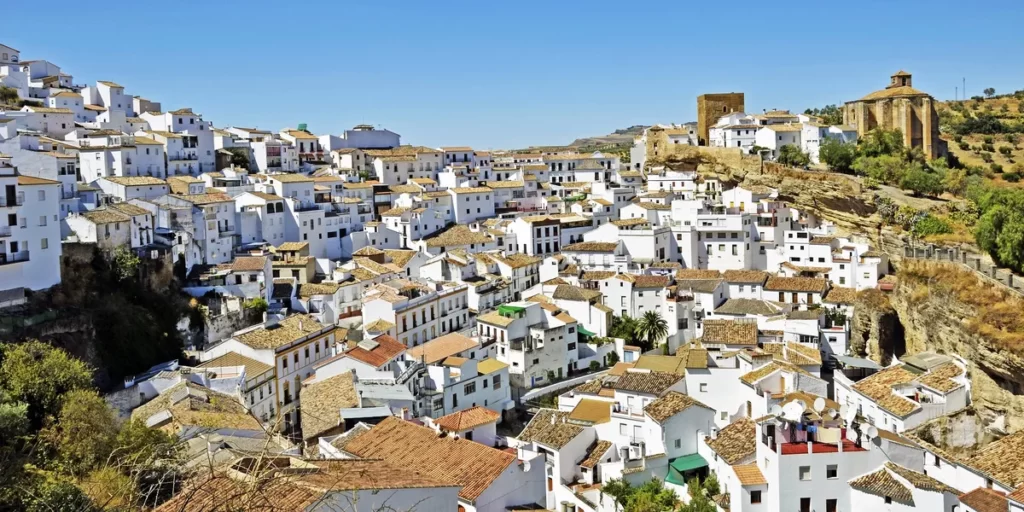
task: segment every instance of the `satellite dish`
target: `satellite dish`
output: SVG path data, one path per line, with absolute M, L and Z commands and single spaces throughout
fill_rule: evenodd
M 838 410 L 839 415 L 845 418 L 848 416 L 849 411 L 849 407 L 846 405 L 841 405 L 839 411 Z
M 827 408 L 829 409 L 825 410 L 824 415 L 830 419 L 834 419 L 838 416 L 838 412 L 835 409 L 831 408 Z
M 793 421 L 799 421 L 802 417 L 804 409 L 801 405 L 795 402 L 787 403 L 783 408 L 783 417 L 788 420 Z
M 824 398 L 820 397 L 817 397 L 813 403 L 813 407 L 815 411 L 820 413 L 825 407 L 826 403 Z
M 801 413 L 803 413 L 803 411 L 807 410 L 807 403 L 801 399 L 797 399 L 793 401 L 799 405 L 801 409 Z
M 783 413 L 783 409 L 781 405 L 777 404 L 776 404 L 771 407 L 770 414 L 771 414 L 777 417 L 779 416 Z
M 871 425 L 870 425 L 866 431 L 866 433 L 869 438 L 873 438 L 878 437 L 878 430 L 875 426 Z

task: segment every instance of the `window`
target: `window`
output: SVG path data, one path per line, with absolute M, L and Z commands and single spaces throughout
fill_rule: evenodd
M 727 411 L 724 411 L 720 412 L 720 420 L 722 421 L 726 421 L 728 418 L 728 413 Z
M 833 464 L 831 465 L 827 465 L 826 470 L 826 479 L 836 479 L 839 477 L 837 476 L 838 472 L 837 465 Z
M 757 490 L 755 490 L 750 492 L 750 503 L 753 504 L 760 504 L 761 502 L 761 491 Z
M 45 201 L 45 190 L 38 190 L 38 200 L 41 201 Z
M 699 391 L 702 392 L 707 392 L 707 383 L 700 383 L 699 386 Z
M 622 436 L 628 435 L 628 429 L 627 424 L 623 423 L 620 423 L 620 427 L 619 429 L 620 435 L 624 435 Z
M 802 481 L 807 481 L 811 480 L 811 466 L 799 466 L 799 479 Z
M 826 499 L 826 505 L 825 512 L 837 512 L 837 506 L 838 500 L 833 498 L 834 499 Z
M 464 387 L 464 395 L 467 395 L 475 393 L 476 387 L 476 382 L 472 382 L 467 384 Z
M 494 375 L 492 379 L 492 388 L 495 389 L 500 389 L 502 384 L 500 375 Z
M 885 504 L 891 504 L 892 502 L 892 498 L 888 496 L 886 496 L 885 499 Z
M 678 439 L 678 438 L 674 440 L 674 448 L 679 449 L 681 448 L 681 439 Z
M 46 238 L 42 238 L 41 241 L 41 246 L 40 248 L 44 250 L 47 249 L 48 249 L 48 239 Z

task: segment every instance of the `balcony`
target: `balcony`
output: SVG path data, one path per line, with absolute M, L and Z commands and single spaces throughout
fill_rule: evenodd
M 185 153 L 176 153 L 172 154 L 168 153 L 167 157 L 169 161 L 193 161 L 198 160 L 197 154 Z
M 0 265 L 12 264 L 16 263 L 29 261 L 30 257 L 28 249 L 23 251 L 15 252 L 10 254 L 0 253 Z
M 218 225 L 218 233 L 222 234 L 234 232 L 235 229 L 234 226 L 224 225 Z
M 0 197 L 0 207 L 9 207 L 20 206 L 24 204 L 24 192 L 18 192 L 14 198 L 8 197 Z

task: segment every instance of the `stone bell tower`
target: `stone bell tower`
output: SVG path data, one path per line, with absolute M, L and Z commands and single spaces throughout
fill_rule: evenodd
M 886 88 L 905 87 L 912 87 L 912 75 L 902 70 L 901 70 L 891 76 L 891 82 Z

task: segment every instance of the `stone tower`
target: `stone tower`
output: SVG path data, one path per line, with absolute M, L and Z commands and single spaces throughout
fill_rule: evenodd
M 947 143 L 940 138 L 938 114 L 934 98 L 928 94 L 912 87 L 912 75 L 901 70 L 890 76 L 890 83 L 883 89 L 871 93 L 858 100 L 846 102 L 843 107 L 844 124 L 855 127 L 860 138 L 875 128 L 881 128 L 887 130 L 899 129 L 903 135 L 905 147 L 920 147 L 928 158 L 945 157 L 948 153 Z
M 740 92 L 718 93 L 700 95 L 697 99 L 697 121 L 698 125 L 697 134 L 699 145 L 707 145 L 710 127 L 714 126 L 721 116 L 734 112 L 743 112 L 745 108 L 744 103 L 744 93 Z

